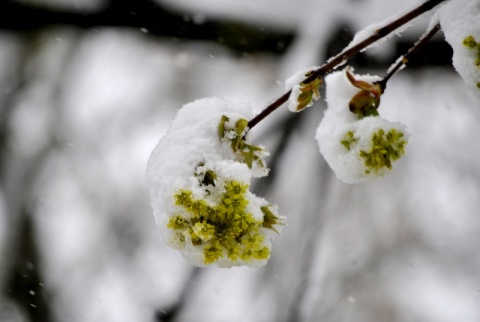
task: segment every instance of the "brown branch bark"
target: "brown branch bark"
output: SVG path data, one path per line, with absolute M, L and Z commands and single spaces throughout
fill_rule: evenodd
M 409 49 L 406 54 L 401 56 L 388 70 L 386 74 L 382 80 L 376 83 L 380 84 L 380 85 L 384 90 L 388 81 L 401 67 L 407 64 L 411 56 L 413 55 L 431 39 L 440 29 L 440 24 L 436 24 L 433 28 L 430 29 Z

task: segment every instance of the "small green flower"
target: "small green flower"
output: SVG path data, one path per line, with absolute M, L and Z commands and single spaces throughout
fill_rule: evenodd
M 404 138 L 404 133 L 395 129 L 392 129 L 386 133 L 382 128 L 372 135 L 371 143 L 372 143 L 370 150 L 368 151 L 360 150 L 360 157 L 364 159 L 366 168 L 365 173 L 369 175 L 372 171 L 376 173 L 385 168 L 392 169 L 392 162 L 398 159 L 404 155 L 407 142 Z
M 186 207 L 190 206 L 190 202 L 192 193 L 189 191 L 182 191 L 181 193 L 176 195 L 175 198 L 175 204 L 177 205 L 186 206 Z
M 355 137 L 353 131 L 348 131 L 345 135 L 343 140 L 340 143 L 348 150 L 350 150 L 353 144 L 354 145 L 357 141 L 358 143 L 359 138 Z
M 463 40 L 463 45 L 472 50 L 475 50 L 477 56 L 474 62 L 475 66 L 479 67 L 480 69 L 480 42 L 477 42 L 474 37 L 470 35 Z M 479 87 L 480 89 L 479 83 L 480 85 L 480 81 L 478 84 L 477 82 L 477 87 Z
M 179 216 L 175 216 L 175 217 L 170 218 L 169 222 L 167 226 L 169 228 L 176 230 L 186 229 L 188 227 L 189 223 L 185 218 Z
M 192 230 L 193 234 L 204 242 L 208 241 L 214 237 L 215 231 L 215 227 L 207 222 L 197 222 L 193 225 Z
M 463 45 L 471 49 L 476 49 L 478 47 L 478 43 L 476 41 L 473 36 L 469 35 L 471 36 L 466 37 L 463 41 Z
M 207 264 L 212 264 L 223 256 L 223 250 L 221 246 L 217 244 L 213 244 L 205 248 L 204 253 L 204 263 Z

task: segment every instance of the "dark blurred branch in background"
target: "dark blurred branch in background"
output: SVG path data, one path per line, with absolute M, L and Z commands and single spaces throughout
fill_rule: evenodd
M 113 0 L 101 10 L 93 13 L 73 12 L 60 11 L 44 7 L 34 7 L 7 0 L 8 1 L 0 1 L 0 30 L 28 31 L 50 26 L 61 25 L 76 26 L 81 29 L 105 27 L 119 27 L 142 28 L 152 35 L 172 38 L 194 40 L 207 40 L 221 43 L 239 53 L 257 51 L 264 51 L 276 53 L 283 53 L 294 37 L 292 33 L 276 31 L 264 26 L 250 26 L 241 22 L 207 20 L 201 21 L 182 13 L 176 13 L 153 2 L 146 0 L 127 1 L 123 0 Z
M 166 322 L 177 321 L 179 314 L 184 306 L 188 301 L 189 295 L 193 293 L 194 289 L 199 283 L 199 278 L 202 272 L 200 268 L 196 267 L 193 268 L 189 278 L 186 282 L 179 297 L 170 307 L 161 309 L 156 312 L 155 317 L 155 322 Z
M 148 0 L 127 1 L 123 0 L 112 0 L 101 9 L 95 12 L 63 11 L 46 7 L 35 7 L 9 0 L 0 2 L 0 31 L 32 31 L 47 27 L 62 25 L 86 30 L 105 27 L 124 27 L 147 31 L 151 35 L 176 40 L 197 40 L 210 41 L 222 44 L 239 54 L 253 52 L 267 52 L 279 54 L 284 53 L 295 37 L 295 32 L 280 31 L 270 26 L 254 25 L 239 21 L 204 19 L 199 19 L 191 15 L 175 11 Z M 416 59 L 411 62 L 410 66 L 423 66 L 431 64 L 440 65 L 450 64 L 451 51 L 448 45 L 443 41 L 435 41 L 426 46 Z M 333 52 L 329 48 L 325 48 L 330 57 L 338 52 L 336 41 L 342 42 L 340 49 L 352 39 L 355 29 L 347 40 L 336 37 L 331 45 Z M 409 47 L 410 41 L 406 40 L 397 40 L 399 46 L 396 57 Z M 359 65 L 369 65 L 387 64 L 378 60 L 362 62 Z M 340 30 L 344 30 L 345 26 L 340 26 Z
M 12 252 L 15 258 L 10 259 L 14 264 L 11 276 L 9 276 L 8 282 L 5 294 L 15 301 L 21 307 L 32 322 L 38 321 L 45 322 L 51 321 L 50 305 L 46 301 L 45 290 L 43 286 L 41 274 L 39 267 L 41 263 L 39 261 L 38 246 L 35 239 L 35 231 L 31 216 L 26 212 L 21 215 L 19 231 L 16 237 L 19 238 L 16 251 Z

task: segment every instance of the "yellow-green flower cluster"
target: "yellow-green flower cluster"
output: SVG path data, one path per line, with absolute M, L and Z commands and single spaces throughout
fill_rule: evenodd
M 364 159 L 366 168 L 365 173 L 370 174 L 371 172 L 376 173 L 386 168 L 388 169 L 392 169 L 392 162 L 398 159 L 404 155 L 407 142 L 404 138 L 404 133 L 395 129 L 392 129 L 387 132 L 380 128 L 376 133 L 373 133 L 371 140 L 371 146 L 369 151 L 360 150 L 360 157 Z
M 476 51 L 476 55 L 477 55 L 474 61 L 475 66 L 477 66 L 477 68 L 480 68 L 480 42 L 477 42 L 474 37 L 470 35 L 463 40 L 463 45 L 464 45 L 468 48 Z M 477 82 L 476 86 L 480 89 L 480 82 Z
M 270 255 L 270 247 L 264 243 L 265 235 L 262 230 L 266 228 L 275 230 L 272 226 L 281 222 L 268 206 L 262 207 L 264 216 L 263 220 L 259 220 L 247 211 L 248 200 L 246 196 L 249 186 L 245 183 L 232 180 L 224 182 L 224 191 L 221 195 L 217 204 L 213 204 L 202 199 L 195 199 L 191 191 L 184 189 L 179 191 L 175 196 L 175 204 L 181 207 L 184 211 L 171 217 L 168 222 L 167 228 L 174 230 L 178 239 L 185 247 L 188 242 L 203 249 L 203 261 L 205 265 L 213 264 L 218 260 L 225 257 L 234 262 L 239 261 L 247 262 L 257 260 L 266 260 Z
M 476 41 L 474 37 L 470 35 L 463 40 L 463 44 L 470 49 L 475 50 L 477 56 L 474 62 L 474 64 L 478 67 L 480 67 L 480 43 Z
M 343 140 L 340 143 L 348 150 L 350 150 L 353 144 L 356 144 L 354 143 L 358 142 L 359 138 L 355 136 L 353 131 L 348 131 L 345 135 Z

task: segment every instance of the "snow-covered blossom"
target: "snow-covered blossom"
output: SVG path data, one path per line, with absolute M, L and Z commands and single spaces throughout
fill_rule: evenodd
M 216 98 L 196 100 L 184 106 L 173 120 L 167 133 L 161 140 L 153 152 L 148 163 L 146 179 L 150 192 L 156 222 L 167 244 L 179 250 L 187 261 L 196 266 L 207 266 L 213 264 L 223 267 L 243 265 L 255 267 L 265 264 L 270 255 L 273 235 L 280 230 L 285 220 L 277 212 L 277 208 L 249 191 L 251 177 L 263 177 L 268 171 L 262 158 L 269 154 L 261 147 L 252 145 L 246 124 L 252 116 L 251 106 L 226 101 Z
M 453 57 L 452 59 L 454 67 L 474 94 L 480 99 L 480 2 L 477 0 L 452 0 L 439 9 L 440 22 L 447 41 L 453 49 Z
M 319 77 L 308 83 L 301 82 L 311 75 L 313 71 L 320 67 L 316 66 L 313 66 L 308 68 L 305 68 L 297 72 L 285 81 L 285 86 L 286 90 L 291 90 L 291 94 L 289 95 L 288 104 L 287 106 L 290 111 L 295 112 L 299 112 L 303 110 L 308 107 L 312 106 L 316 100 L 320 99 L 320 95 L 319 88 L 322 83 L 322 78 Z
M 398 122 L 391 122 L 371 113 L 367 116 L 359 111 L 352 111 L 352 98 L 358 97 L 363 90 L 354 86 L 345 71 L 339 71 L 328 75 L 325 79 L 326 83 L 326 99 L 328 107 L 316 133 L 316 137 L 321 153 L 338 178 L 347 183 L 354 183 L 379 178 L 390 172 L 395 161 L 404 155 L 409 136 L 405 126 Z M 349 75 L 356 80 L 374 86 L 374 82 L 379 80 L 378 76 L 362 75 Z M 365 105 L 371 109 L 371 105 Z

